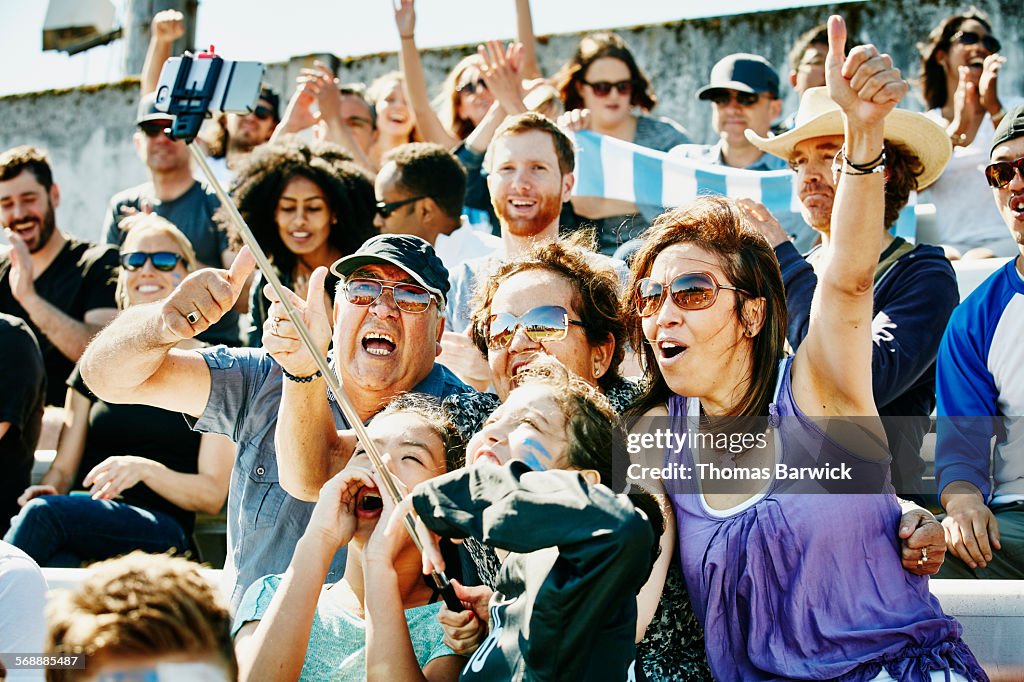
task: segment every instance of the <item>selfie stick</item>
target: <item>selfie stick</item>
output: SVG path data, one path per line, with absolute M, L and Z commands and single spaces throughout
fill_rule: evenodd
M 181 118 L 176 117 L 171 131 L 174 138 L 185 139 L 193 157 L 205 175 L 242 239 L 253 255 L 258 266 L 277 295 L 302 342 L 310 353 L 348 422 L 352 427 L 384 484 L 387 493 L 396 506 L 401 500 L 402 495 L 357 412 L 344 392 L 339 379 L 326 360 L 318 351 L 310 333 L 300 314 L 291 303 L 286 289 L 233 201 L 224 190 L 209 166 L 205 154 L 194 141 L 200 125 L 207 108 L 221 70 L 220 63 L 213 63 L 201 88 L 186 86 L 190 55 L 185 54 L 170 97 L 171 102 L 167 113 L 178 114 L 176 104 L 180 102 Z M 459 612 L 465 609 L 443 571 L 433 571 L 432 577 L 449 610 Z M 424 547 L 417 533 L 413 516 L 407 513 L 403 519 L 406 531 L 422 555 Z M 223 62 L 220 57 L 210 56 L 216 62 Z

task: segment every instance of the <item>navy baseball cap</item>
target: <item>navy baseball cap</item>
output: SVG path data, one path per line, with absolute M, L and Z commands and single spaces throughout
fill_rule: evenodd
M 368 239 L 356 252 L 332 263 L 331 272 L 343 279 L 362 266 L 373 264 L 389 264 L 399 267 L 415 279 L 417 283 L 440 298 L 442 311 L 446 304 L 446 296 L 450 288 L 449 273 L 429 242 L 417 236 L 400 234 L 381 234 Z
M 769 93 L 774 98 L 778 98 L 780 81 L 779 76 L 769 61 L 758 55 L 743 53 L 735 53 L 727 56 L 716 63 L 711 72 L 710 83 L 696 92 L 699 100 L 709 100 L 717 90 L 732 90 L 750 93 Z

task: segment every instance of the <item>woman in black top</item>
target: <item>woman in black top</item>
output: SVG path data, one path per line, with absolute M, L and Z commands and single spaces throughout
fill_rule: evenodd
M 233 444 L 224 436 L 193 433 L 180 414 L 142 405 L 114 405 L 99 400 L 87 389 L 76 368 L 69 380 L 66 419 L 55 459 L 39 485 L 29 486 L 19 499 L 21 510 L 4 539 L 25 551 L 42 566 L 80 566 L 82 562 L 105 559 L 139 549 L 151 552 L 188 549 L 196 511 L 218 513 L 225 500 L 233 458 Z M 120 307 L 155 302 L 167 296 L 188 273 L 196 259 L 187 238 L 167 221 L 153 214 L 129 218 L 131 229 L 121 249 L 121 268 L 116 296 Z M 87 491 L 68 494 L 73 489 Z

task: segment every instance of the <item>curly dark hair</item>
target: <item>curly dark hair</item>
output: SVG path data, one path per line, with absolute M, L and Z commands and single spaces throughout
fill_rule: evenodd
M 918 178 L 924 170 L 924 166 L 918 157 L 906 146 L 896 143 L 885 141 L 884 146 L 887 179 L 885 184 L 884 207 L 884 225 L 886 229 L 891 228 L 898 220 L 900 212 L 906 205 L 911 192 L 917 190 Z
M 618 369 L 624 356 L 627 339 L 626 327 L 619 313 L 619 282 L 616 273 L 610 269 L 603 269 L 593 263 L 594 254 L 586 249 L 584 242 L 592 239 L 592 234 L 583 231 L 571 236 L 558 239 L 554 242 L 538 246 L 522 257 L 502 263 L 498 268 L 477 290 L 470 331 L 475 344 L 482 354 L 487 355 L 487 330 L 492 302 L 500 285 L 515 274 L 532 270 L 548 270 L 565 278 L 574 290 L 572 304 L 578 312 L 588 340 L 592 344 L 606 343 L 610 335 L 614 340 L 614 348 L 609 371 L 597 380 L 603 390 L 614 385 L 619 377 Z
M 630 101 L 631 105 L 639 107 L 645 111 L 653 110 L 657 102 L 649 79 L 636 62 L 625 40 L 614 32 L 599 32 L 586 35 L 580 41 L 575 52 L 568 62 L 551 79 L 560 93 L 566 111 L 583 108 L 583 100 L 578 90 L 590 65 L 596 60 L 606 57 L 616 58 L 625 63 L 628 68 L 634 85 Z
M 927 109 L 942 108 L 953 94 L 948 92 L 946 71 L 937 58 L 937 51 L 949 52 L 952 37 L 959 31 L 962 24 L 969 20 L 978 21 L 991 33 L 990 18 L 983 12 L 972 6 L 962 13 L 947 17 L 931 31 L 926 41 L 918 43 L 917 47 L 921 57 L 921 71 L 919 81 Z
M 275 217 L 278 200 L 288 183 L 295 177 L 304 177 L 315 183 L 324 193 L 332 218 L 337 221 L 332 227 L 327 241 L 344 255 L 354 253 L 364 241 L 376 233 L 374 228 L 375 200 L 373 182 L 342 148 L 327 142 L 309 143 L 296 138 L 259 146 L 239 171 L 233 191 L 235 202 L 256 238 L 276 267 L 283 272 L 290 272 L 296 264 L 295 255 L 282 243 Z M 241 246 L 241 239 L 231 228 L 232 240 L 236 247 Z

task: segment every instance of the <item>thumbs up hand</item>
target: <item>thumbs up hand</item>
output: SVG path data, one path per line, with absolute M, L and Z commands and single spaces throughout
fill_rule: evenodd
M 192 338 L 210 327 L 233 307 L 245 286 L 248 277 L 255 268 L 255 260 L 247 247 L 243 247 L 234 260 L 230 269 L 205 268 L 189 274 L 168 297 L 162 304 L 162 318 L 164 334 L 168 342 Z
M 889 55 L 880 53 L 873 45 L 859 45 L 845 55 L 845 46 L 847 33 L 845 23 L 840 16 L 831 16 L 828 22 L 829 51 L 826 60 L 826 83 L 831 97 L 843 110 L 848 121 L 854 121 L 868 125 L 881 122 L 885 117 L 899 102 L 909 89 L 899 70 L 895 68 Z

